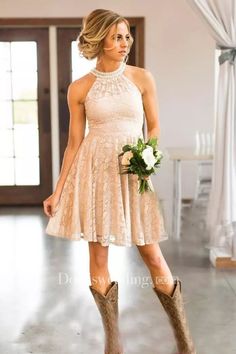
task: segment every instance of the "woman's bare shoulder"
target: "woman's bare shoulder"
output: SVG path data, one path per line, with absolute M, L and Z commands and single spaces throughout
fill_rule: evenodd
M 90 84 L 90 83 L 94 81 L 93 77 L 94 76 L 90 74 L 92 73 L 87 73 L 89 74 L 86 74 L 78 79 L 77 79 L 70 83 L 71 88 L 78 89 L 78 88 L 82 89 L 86 86 Z
M 76 96 L 78 102 L 83 103 L 85 103 L 84 102 L 87 92 L 93 83 L 95 79 L 91 73 L 88 73 L 81 77 L 82 78 L 77 79 L 70 83 L 69 88 L 68 86 L 68 91 L 70 91 L 72 95 Z
M 147 69 L 140 67 L 132 65 L 126 65 L 127 68 L 130 73 L 135 75 L 135 74 L 140 76 L 145 75 L 146 75 L 150 72 Z
M 131 65 L 126 65 L 127 69 L 127 76 L 129 76 L 129 78 L 133 80 L 133 82 L 137 85 L 141 92 L 143 94 L 146 88 L 147 82 L 152 74 L 151 75 L 150 71 L 144 68 L 139 67 Z

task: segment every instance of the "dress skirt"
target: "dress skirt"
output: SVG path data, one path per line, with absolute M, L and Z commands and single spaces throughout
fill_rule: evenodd
M 162 241 L 168 238 L 164 223 L 163 215 L 156 191 L 147 191 L 142 194 L 138 192 L 139 183 L 137 174 L 121 174 L 121 157 L 117 157 L 122 150 L 122 146 L 126 144 L 135 144 L 142 135 L 122 134 L 98 134 L 91 131 L 82 141 L 67 176 L 56 212 L 50 219 L 46 228 L 46 233 L 51 236 L 61 237 L 72 240 L 78 240 L 83 239 L 87 241 L 100 242 L 102 246 L 107 246 L 111 243 L 122 246 L 143 245 Z

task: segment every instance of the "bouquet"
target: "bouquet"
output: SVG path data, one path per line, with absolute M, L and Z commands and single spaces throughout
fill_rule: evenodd
M 150 138 L 145 144 L 143 139 L 139 137 L 137 144 L 124 145 L 122 148 L 122 152 L 117 156 L 122 156 L 121 165 L 121 170 L 120 174 L 137 174 L 139 182 L 139 193 L 143 194 L 142 193 L 149 190 L 154 192 L 149 177 L 151 174 L 155 174 L 155 168 L 159 168 L 161 160 L 164 157 L 161 151 L 157 149 L 158 144 L 157 137 Z

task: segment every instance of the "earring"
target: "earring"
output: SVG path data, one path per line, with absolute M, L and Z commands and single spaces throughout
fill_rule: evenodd
M 127 63 L 129 57 L 128 53 L 125 58 L 124 62 Z

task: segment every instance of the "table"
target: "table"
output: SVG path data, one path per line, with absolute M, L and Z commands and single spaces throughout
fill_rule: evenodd
M 213 152 L 211 147 L 206 146 L 200 149 L 196 149 L 195 147 L 167 147 L 166 150 L 168 158 L 173 161 L 173 203 L 172 207 L 173 211 L 172 218 L 172 234 L 174 239 L 180 240 L 181 218 L 182 195 L 181 174 L 181 161 L 192 161 L 197 160 L 195 161 L 213 160 Z

